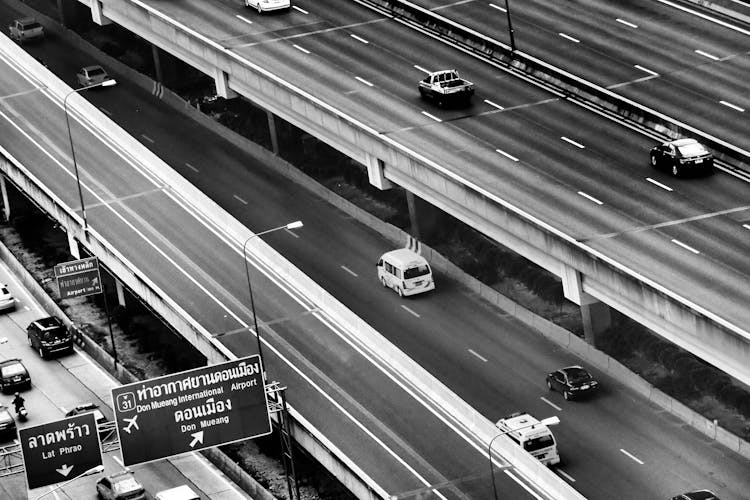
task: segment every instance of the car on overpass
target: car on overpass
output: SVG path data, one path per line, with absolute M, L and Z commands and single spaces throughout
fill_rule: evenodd
M 115 474 L 101 478 L 96 484 L 97 495 L 100 500 L 147 500 L 145 489 L 141 483 L 136 479 L 134 473 L 128 470 L 124 470 Z
M 713 170 L 713 155 L 707 148 L 694 139 L 685 138 L 666 142 L 660 145 L 653 147 L 650 152 L 650 163 L 655 168 L 662 168 L 670 170 L 673 176 L 678 177 L 690 173 L 702 172 L 709 173 Z
M 702 489 L 686 493 L 672 497 L 672 500 L 720 500 L 718 496 L 714 493 L 709 490 Z
M 289 9 L 291 8 L 291 4 L 290 0 L 245 0 L 245 6 L 254 8 L 260 13 L 271 11 Z

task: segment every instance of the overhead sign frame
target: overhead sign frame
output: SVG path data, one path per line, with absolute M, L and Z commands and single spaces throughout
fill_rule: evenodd
M 262 436 L 272 432 L 266 391 L 264 385 L 260 355 L 250 356 L 112 388 L 112 399 L 123 462 L 125 466 L 151 462 L 172 456 Z
M 29 427 L 19 428 L 19 434 L 26 479 L 29 490 L 70 480 L 95 467 L 103 465 L 99 435 L 94 414 L 88 413 Z
M 98 257 L 89 257 L 85 258 L 61 263 L 54 266 L 54 273 L 57 281 L 59 293 L 62 299 L 84 296 L 101 293 L 102 287 Z

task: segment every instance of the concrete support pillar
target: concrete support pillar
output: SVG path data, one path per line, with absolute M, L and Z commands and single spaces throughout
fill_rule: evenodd
M 7 192 L 6 180 L 4 176 L 0 175 L 0 191 L 2 195 L 2 212 L 4 221 L 8 221 L 10 216 L 10 212 L 9 201 L 8 197 Z
M 440 220 L 441 214 L 440 210 L 407 190 L 406 196 L 410 219 L 410 234 L 415 238 L 421 241 L 429 242 L 438 228 Z
M 267 115 L 269 132 L 271 143 L 272 151 L 274 155 L 278 155 L 279 153 L 278 138 L 274 114 L 270 111 L 266 111 Z
M 610 307 L 592 296 L 582 291 L 582 286 L 581 275 L 576 269 L 564 265 L 561 275 L 563 290 L 565 298 L 580 306 L 581 310 L 584 333 L 585 340 L 596 348 L 596 335 L 608 329 L 612 325 L 612 320 Z
M 115 285 L 117 297 L 118 304 L 121 306 L 125 307 L 126 305 L 124 290 L 124 286 L 122 284 L 119 280 L 115 279 Z
M 70 252 L 72 256 L 76 259 L 80 259 L 80 253 L 79 246 L 78 242 L 70 231 L 68 231 L 67 236 L 69 247 Z
M 98 25 L 103 26 L 108 25 L 112 23 L 112 21 L 104 16 L 102 12 L 102 3 L 98 0 L 91 0 L 90 4 L 91 8 L 91 12 L 92 20 Z
M 368 173 L 368 177 L 370 184 L 381 190 L 385 190 L 390 189 L 393 185 L 390 181 L 385 178 L 384 171 L 385 165 L 384 161 L 367 153 L 366 165 Z
M 152 51 L 152 56 L 154 64 L 156 81 L 160 83 L 164 83 L 164 77 L 162 69 L 160 53 L 160 49 L 155 45 L 151 43 Z
M 217 95 L 226 99 L 231 99 L 237 97 L 238 94 L 229 88 L 228 83 L 228 74 L 219 68 L 215 69 L 214 77 Z

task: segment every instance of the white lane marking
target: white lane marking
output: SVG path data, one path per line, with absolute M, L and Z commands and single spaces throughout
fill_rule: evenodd
M 145 134 L 141 134 L 141 137 L 148 142 L 152 144 L 155 142 L 155 141 L 146 135 Z
M 185 165 L 192 170 L 196 172 L 199 172 L 199 170 L 195 167 L 189 163 L 186 162 Z
M 353 271 L 347 267 L 343 265 L 339 266 L 344 270 L 350 274 L 355 277 L 358 277 L 358 274 Z
M 310 54 L 310 51 L 296 44 L 294 44 L 293 47 L 302 52 L 306 54 Z
M 298 11 L 305 15 L 309 14 L 309 12 L 295 5 L 294 4 L 293 8 Z
M 651 183 L 667 191 L 672 192 L 673 190 L 672 188 L 656 180 L 649 177 L 647 177 L 646 180 Z
M 746 229 L 750 230 L 750 225 L 746 224 L 742 224 L 744 225 L 742 227 L 746 228 Z
M 640 70 L 655 76 L 656 76 L 660 75 L 658 73 L 654 71 L 637 64 L 633 66 Z
M 583 149 L 586 147 L 585 146 L 564 136 L 561 136 L 561 140 L 562 140 L 571 144 L 579 148 Z
M 300 237 L 296 232 L 289 229 L 285 229 L 285 232 L 292 236 L 296 238 L 298 238 Z
M 698 54 L 713 60 L 719 60 L 719 57 L 715 56 L 711 54 L 698 49 L 697 49 L 694 51 Z
M 694 10 L 675 3 L 668 0 L 656 0 L 661 3 L 704 19 L 732 30 L 742 33 L 746 35 L 750 35 L 750 31 L 744 29 L 726 22 Z
M 722 100 L 718 101 L 723 105 L 733 109 L 740 112 L 744 112 L 746 110 L 745 109 L 726 101 Z
M 640 460 L 636 457 L 625 450 L 624 449 L 620 449 L 621 452 L 633 460 L 641 465 L 645 464 L 644 463 L 644 462 Z
M 422 111 L 422 114 L 438 122 L 442 122 L 443 121 L 439 118 L 431 114 L 424 111 Z
M 501 6 L 494 4 L 490 3 L 489 6 L 492 8 L 499 10 L 503 12 L 507 12 L 505 8 Z
M 637 28 L 639 27 L 637 25 L 620 18 L 617 18 L 616 21 L 629 27 L 638 29 Z
M 236 15 L 237 18 L 244 22 L 248 24 L 253 24 L 253 22 L 251 20 L 244 17 L 240 15 Z
M 544 397 L 539 398 L 549 405 L 554 408 L 558 411 L 562 411 L 562 408 L 558 406 L 546 398 Z
M 358 76 L 354 78 L 355 79 L 370 87 L 375 86 L 372 83 Z
M 671 242 L 695 254 L 699 254 L 701 253 L 697 250 L 684 243 L 680 242 L 679 240 L 673 239 L 672 238 Z
M 499 149 L 496 149 L 495 151 L 500 154 L 505 156 L 513 161 L 519 161 L 519 159 Z
M 112 112 L 111 112 L 105 108 L 100 107 L 99 110 L 106 114 L 107 115 L 111 117 L 112 116 Z
M 470 353 L 482 361 L 486 363 L 488 360 L 473 350 L 472 349 L 468 349 L 469 354 Z
M 112 457 L 120 466 L 124 468 L 124 466 L 122 462 L 119 457 L 115 454 L 113 454 Z
M 239 196 L 235 194 L 233 194 L 233 197 L 242 203 L 246 205 L 248 204 L 248 202 Z
M 572 483 L 576 482 L 574 478 L 568 474 L 563 471 L 562 469 L 558 468 L 556 468 L 555 471 L 557 472 L 570 482 Z
M 24 310 L 29 311 L 30 309 L 28 306 L 24 306 Z
M 432 72 L 418 65 L 414 65 L 413 67 L 419 70 L 428 74 L 432 73 Z
M 489 100 L 486 100 L 485 98 L 484 102 L 491 106 L 492 106 L 500 110 L 504 110 L 505 109 L 504 107 Z
M 577 39 L 564 33 L 558 33 L 559 35 L 560 36 L 569 40 L 576 43 L 580 43 L 580 40 Z
M 603 202 L 592 196 L 584 192 L 578 190 L 577 194 L 597 204 L 598 205 L 603 205 Z
M 419 314 L 408 307 L 404 305 L 401 305 L 402 308 L 411 314 L 418 318 L 421 317 Z
M 355 39 L 359 41 L 364 44 L 370 44 L 368 43 L 370 42 L 365 39 L 356 35 L 357 34 L 351 34 L 350 36 Z

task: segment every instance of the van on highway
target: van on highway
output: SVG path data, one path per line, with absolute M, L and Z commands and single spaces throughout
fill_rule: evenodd
M 548 426 L 544 425 L 536 418 L 526 413 L 517 412 L 510 415 L 497 421 L 496 426 L 501 430 L 507 433 L 508 436 L 526 451 L 546 465 L 551 466 L 559 463 L 560 459 L 557 448 L 556 441 Z
M 196 493 L 187 485 L 183 485 L 159 492 L 154 496 L 155 500 L 200 500 L 200 496 Z
M 390 251 L 382 255 L 376 264 L 378 277 L 383 286 L 391 288 L 401 296 L 407 296 L 434 290 L 435 286 L 431 269 L 425 258 L 409 249 L 404 248 Z

